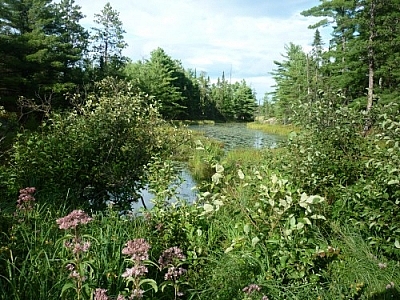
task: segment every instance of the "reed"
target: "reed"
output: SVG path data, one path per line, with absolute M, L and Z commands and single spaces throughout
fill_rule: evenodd
M 293 125 L 272 124 L 264 124 L 256 122 L 251 122 L 253 123 L 247 123 L 247 128 L 252 129 L 260 130 L 267 133 L 272 134 L 286 136 L 290 134 L 292 132 L 300 132 L 300 128 L 297 127 Z

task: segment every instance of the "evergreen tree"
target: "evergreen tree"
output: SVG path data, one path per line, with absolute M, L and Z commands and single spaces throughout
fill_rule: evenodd
M 197 84 L 199 91 L 200 113 L 202 119 L 207 119 L 218 120 L 222 117 L 218 111 L 214 100 L 212 96 L 212 86 L 209 78 L 205 72 L 201 72 L 199 77 L 197 79 Z
M 99 14 L 95 14 L 94 22 L 99 26 L 91 28 L 94 32 L 91 38 L 92 44 L 93 59 L 96 67 L 99 71 L 96 80 L 108 76 L 117 76 L 121 75 L 120 70 L 127 63 L 127 58 L 122 55 L 122 50 L 126 48 L 127 44 L 124 40 L 124 35 L 125 31 L 122 26 L 124 26 L 119 18 L 119 13 L 111 7 L 109 1 L 104 7 Z
M 319 5 L 301 13 L 306 16 L 327 17 L 322 21 L 310 27 L 314 28 L 329 24 L 333 25 L 333 36 L 323 70 L 329 77 L 329 88 L 336 90 L 341 90 L 348 100 L 362 108 L 370 109 L 374 101 L 378 96 L 384 102 L 393 101 L 398 94 L 399 80 L 399 73 L 395 67 L 400 61 L 399 56 L 400 44 L 398 20 L 400 16 L 400 6 L 398 2 L 393 0 L 357 0 L 353 1 L 339 0 L 324 1 Z
M 163 49 L 159 48 L 151 52 L 150 60 L 140 61 L 136 63 L 129 63 L 125 70 L 128 77 L 134 84 L 138 88 L 142 91 L 154 97 L 156 101 L 160 104 L 160 111 L 164 118 L 169 119 L 183 118 L 186 114 L 186 102 L 178 83 L 177 76 L 178 71 L 176 63 L 172 58 L 167 55 Z
M 73 5 L 73 1 L 63 1 L 58 4 L 53 4 L 48 0 L 21 0 L 17 1 L 5 0 L 1 2 L 0 19 L 0 54 L 2 58 L 0 72 L 0 95 L 4 101 L 9 103 L 8 107 L 15 109 L 16 105 L 16 100 L 20 95 L 29 98 L 48 98 L 53 97 L 60 100 L 64 98 L 63 94 L 74 86 L 74 83 L 79 82 L 76 78 L 81 72 L 77 63 L 82 60 L 82 55 L 86 47 L 87 40 L 84 29 L 79 25 L 79 21 L 83 16 L 79 11 L 79 7 Z
M 257 107 L 257 100 L 253 91 L 247 84 L 245 80 L 243 80 L 239 83 L 237 82 L 232 86 L 233 90 L 234 116 L 237 121 L 253 121 Z
M 293 106 L 303 103 L 308 99 L 308 83 L 307 76 L 308 72 L 307 59 L 307 55 L 305 54 L 300 46 L 291 43 L 285 46 L 286 54 L 282 56 L 285 58 L 282 62 L 274 61 L 274 64 L 278 67 L 271 73 L 276 83 L 276 89 L 273 95 L 273 99 L 276 103 L 277 115 L 285 123 L 287 123 L 293 115 Z
M 309 28 L 317 28 L 321 26 L 333 25 L 332 38 L 329 45 L 329 49 L 326 62 L 330 62 L 323 67 L 330 79 L 328 83 L 330 89 L 335 90 L 341 90 L 344 95 L 351 98 L 358 98 L 361 89 L 352 89 L 348 87 L 354 86 L 355 81 L 363 80 L 353 70 L 357 69 L 360 65 L 358 59 L 354 59 L 357 55 L 354 47 L 349 45 L 355 37 L 358 29 L 357 23 L 355 19 L 357 8 L 355 1 L 351 0 L 332 0 L 328 1 L 324 1 L 319 5 L 301 13 L 305 16 L 324 17 L 324 19 L 313 25 Z
M 49 81 L 53 81 L 53 78 L 49 76 L 54 68 L 54 64 L 51 64 L 53 55 L 51 46 L 54 41 L 54 36 L 48 34 L 52 24 L 52 16 L 53 12 L 50 0 L 40 0 L 36 1 L 30 0 L 5 0 L 1 2 L 0 19 L 1 20 L 0 41 L 2 61 L 2 67 L 0 73 L 0 88 L 2 95 L 10 97 L 14 103 L 18 96 L 22 96 L 32 97 L 39 91 L 39 84 L 42 89 L 49 87 Z
M 309 80 L 310 88 L 313 97 L 318 98 L 318 91 L 323 88 L 323 82 L 324 78 L 321 69 L 324 63 L 324 52 L 323 47 L 324 43 L 323 43 L 321 35 L 317 28 L 314 35 L 314 39 L 312 45 L 311 57 L 308 61 L 308 68 L 309 72 L 308 76 Z
M 53 46 L 57 47 L 57 52 L 60 53 L 60 60 L 63 65 L 62 79 L 64 83 L 73 85 L 82 83 L 83 70 L 83 60 L 88 51 L 89 35 L 88 31 L 79 24 L 80 20 L 84 18 L 84 15 L 80 12 L 81 7 L 75 4 L 75 0 L 62 0 L 61 2 L 55 5 L 55 13 L 54 35 L 58 36 L 58 43 Z
M 223 72 L 222 77 L 217 79 L 217 83 L 212 85 L 212 97 L 220 116 L 226 121 L 233 120 L 235 112 L 234 111 L 233 95 L 233 91 L 231 86 L 225 78 L 225 72 Z

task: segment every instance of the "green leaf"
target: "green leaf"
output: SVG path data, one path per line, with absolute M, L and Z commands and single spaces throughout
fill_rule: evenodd
M 218 184 L 223 177 L 224 176 L 220 173 L 215 173 L 212 177 L 212 181 L 213 183 Z
M 396 239 L 394 244 L 396 248 L 400 249 L 400 244 L 398 240 Z
M 218 164 L 216 164 L 215 169 L 217 173 L 222 173 L 224 171 L 224 167 L 222 165 Z
M 252 246 L 255 247 L 255 245 L 261 240 L 257 237 L 254 237 L 252 240 Z
M 150 285 L 156 293 L 158 291 L 158 287 L 156 281 L 155 281 L 152 279 L 142 279 L 139 283 L 140 286 L 145 283 Z
M 229 246 L 231 247 L 226 248 L 224 252 L 224 253 L 228 253 L 232 251 L 234 249 L 233 246 Z
M 71 282 L 67 282 L 66 285 L 65 283 L 61 291 L 61 295 L 63 295 L 65 292 L 66 291 L 70 289 L 75 289 L 75 283 Z

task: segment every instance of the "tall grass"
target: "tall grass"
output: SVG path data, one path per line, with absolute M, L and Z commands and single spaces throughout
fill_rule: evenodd
M 299 132 L 300 130 L 299 128 L 293 125 L 270 124 L 264 124 L 256 122 L 251 122 L 253 123 L 247 123 L 247 128 L 253 129 L 260 130 L 267 133 L 285 136 L 289 135 L 292 132 Z

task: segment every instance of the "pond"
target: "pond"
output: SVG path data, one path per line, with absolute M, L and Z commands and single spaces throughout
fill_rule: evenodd
M 245 123 L 218 123 L 214 125 L 193 125 L 189 126 L 189 129 L 203 132 L 205 136 L 221 141 L 224 145 L 224 149 L 227 151 L 239 148 L 273 148 L 277 146 L 278 142 L 283 139 L 281 136 L 268 134 L 261 131 L 247 128 Z M 183 180 L 179 186 L 177 192 L 179 197 L 191 202 L 196 201 L 196 183 L 192 177 L 188 169 L 182 168 L 179 175 Z M 140 193 L 148 210 L 153 206 L 151 200 L 155 197 L 146 188 L 140 192 Z M 132 209 L 134 213 L 138 213 L 143 206 L 140 200 L 139 202 L 132 205 Z
M 276 147 L 278 142 L 282 140 L 282 136 L 268 134 L 261 131 L 247 128 L 245 123 L 217 123 L 214 125 L 195 125 L 189 126 L 189 129 L 204 132 L 205 136 L 216 139 L 224 143 L 224 149 L 228 151 L 237 148 L 256 148 L 258 149 L 267 147 L 272 148 Z

